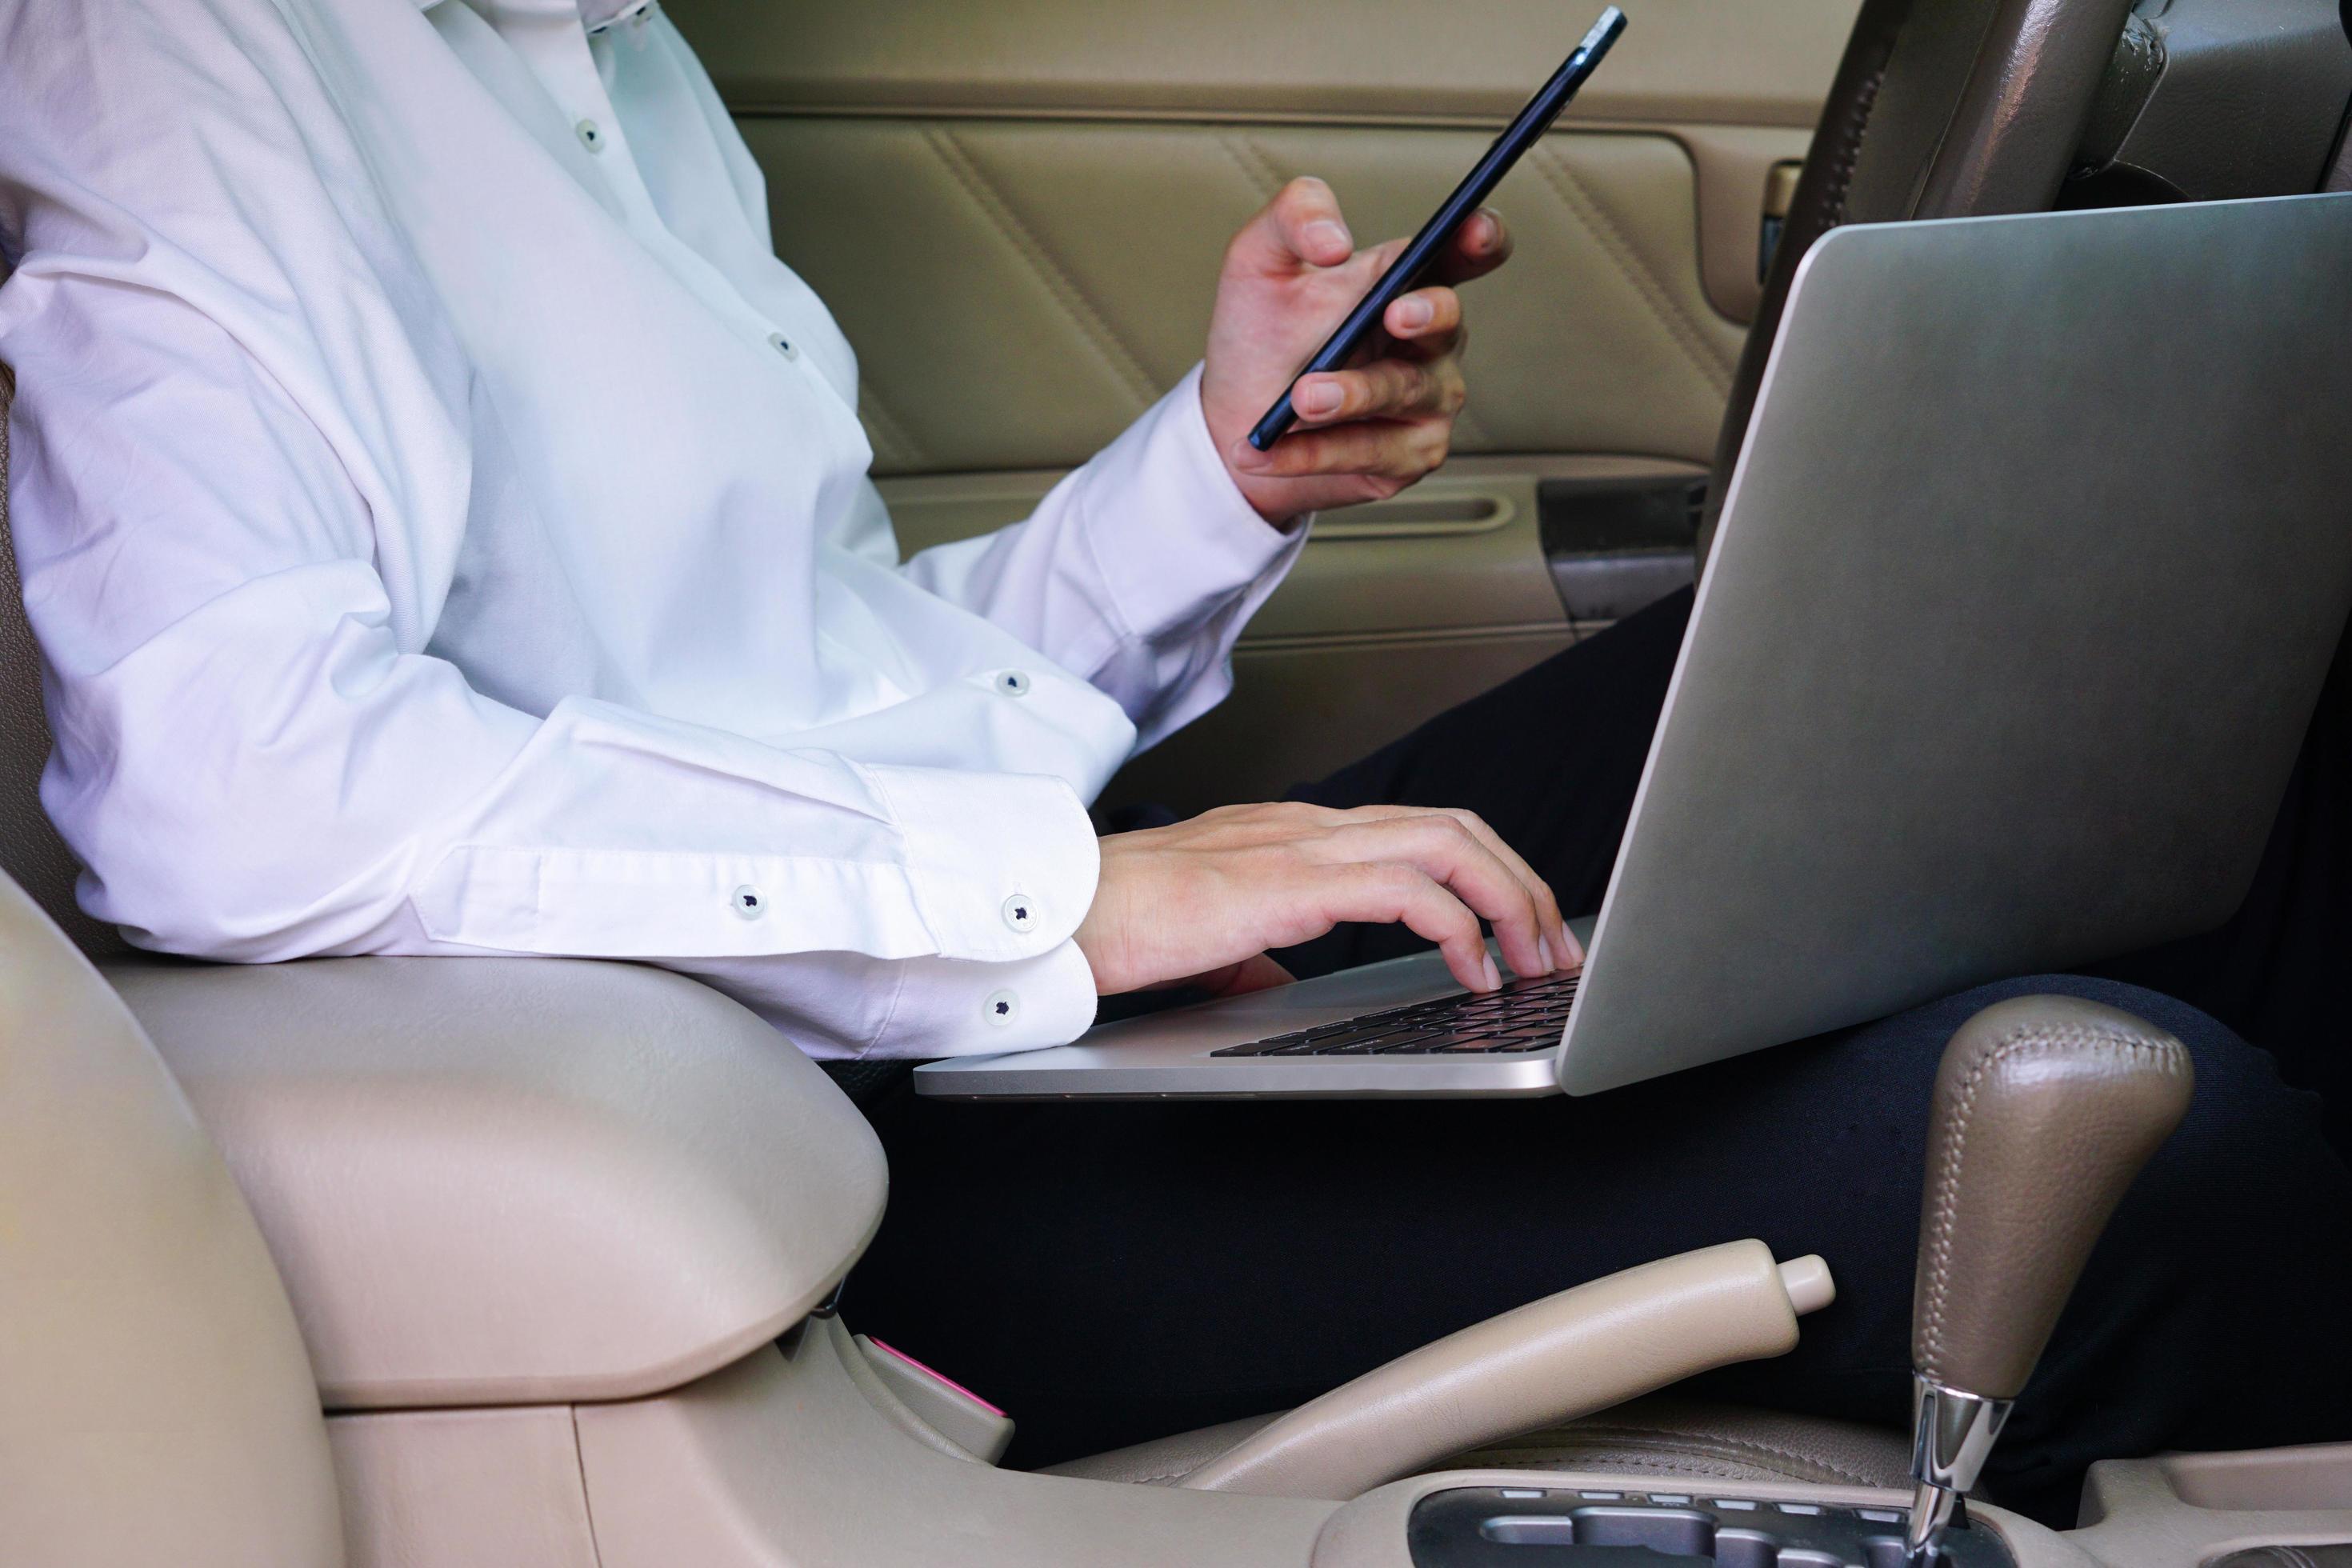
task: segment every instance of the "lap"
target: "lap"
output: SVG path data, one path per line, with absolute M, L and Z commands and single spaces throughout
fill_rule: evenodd
M 1822 1252 L 1844 1288 L 1790 1358 L 1717 1374 L 1718 1394 L 1821 1414 L 1899 1424 L 1906 1407 L 1907 1321 L 1928 1090 L 1944 1042 L 1966 1016 L 2000 997 L 2047 989 L 2112 1002 L 2181 1036 L 2196 1055 L 2200 1080 L 2189 1123 L 2126 1203 L 2061 1335 L 2009 1461 L 2074 1473 L 2087 1458 L 2260 1429 L 2265 1441 L 2305 1433 L 2329 1410 L 2311 1389 L 2352 1396 L 2346 1376 L 2285 1355 L 2330 1338 L 2297 1317 L 2352 1289 L 2352 1183 L 2317 1138 L 2311 1100 L 2281 1086 L 2263 1055 L 2179 1003 L 2109 982 L 2049 976 L 1990 986 L 1866 1026 L 1583 1100 L 966 1105 L 896 1099 L 877 1110 L 895 1178 L 890 1218 L 850 1289 L 852 1316 L 1010 1405 L 1028 1421 L 1023 1457 L 1035 1463 L 1293 1404 L 1454 1328 L 1584 1279 L 1674 1251 L 1754 1235 L 1783 1255 Z M 2281 1275 L 2302 1215 L 2336 1216 L 2305 1237 L 2301 1295 Z M 2144 1353 L 2165 1384 L 2125 1394 L 2118 1385 Z M 2225 1339 L 2176 1364 L 2183 1335 Z M 2276 1283 L 2277 1294 L 2245 1297 L 2246 1281 Z M 2228 1365 L 2236 1394 L 2201 1369 Z

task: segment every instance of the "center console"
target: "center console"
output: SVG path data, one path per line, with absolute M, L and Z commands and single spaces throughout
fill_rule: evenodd
M 1635 1568 L 1661 1557 L 1704 1561 L 1727 1568 L 1906 1568 L 1907 1510 L 1901 1506 L 1774 1500 L 1731 1492 L 1524 1486 L 1454 1488 L 1432 1492 L 1412 1506 L 1407 1523 L 1408 1550 L 1414 1568 Z M 1935 1561 L 1943 1568 L 2015 1568 L 2015 1559 L 1991 1531 L 1961 1526 L 1945 1531 Z

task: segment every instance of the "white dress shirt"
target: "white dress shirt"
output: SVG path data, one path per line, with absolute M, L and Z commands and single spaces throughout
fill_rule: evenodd
M 1207 437 L 1193 376 L 1013 528 L 900 562 L 856 414 L 856 359 L 823 304 L 772 252 L 762 179 L 688 46 L 656 9 L 609 0 L 0 0 L 0 239 L 16 271 L 0 292 L 0 356 L 16 367 L 14 529 L 57 742 L 42 799 L 87 868 L 79 898 L 143 947 L 237 962 L 352 953 L 570 954 L 642 960 L 699 974 L 752 1005 L 812 1055 L 940 1055 L 1060 1043 L 1091 1021 L 1094 985 L 1071 935 L 1091 901 L 1098 863 L 1085 804 L 1125 758 L 1222 698 L 1232 640 L 1298 548 L 1245 503 Z

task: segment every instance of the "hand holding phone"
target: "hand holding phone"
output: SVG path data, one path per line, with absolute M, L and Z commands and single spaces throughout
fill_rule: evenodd
M 1607 7 L 1582 42 L 1523 109 L 1333 333 L 1293 378 L 1345 368 L 1377 328 L 1390 304 L 1419 284 L 1465 223 L 1521 157 L 1549 128 L 1625 28 L 1627 19 L 1614 5 Z M 1248 440 L 1257 451 L 1268 450 L 1297 420 L 1291 393 L 1288 388 L 1251 430 Z

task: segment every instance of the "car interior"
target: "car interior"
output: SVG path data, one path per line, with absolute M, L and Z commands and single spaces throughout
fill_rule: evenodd
M 1906 1430 L 1705 1403 L 1675 1386 L 1710 1367 L 1787 1352 L 1835 1293 L 1839 1263 L 1738 1240 L 1585 1283 L 1430 1344 L 1298 1408 L 1031 1471 L 1001 1465 L 1017 1417 L 858 1330 L 835 1299 L 883 1217 L 889 1173 L 845 1088 L 718 991 L 647 965 L 537 958 L 350 958 L 230 967 L 140 953 L 75 906 L 76 866 L 36 793 L 49 739 L 12 554 L 0 562 L 0 1562 L 43 1564 L 781 1568 L 781 1564 L 1563 1565 L 1682 1560 L 1783 1568 L 1898 1565 L 1918 1481 L 1940 1488 L 1943 1563 L 2044 1568 L 2352 1565 L 2352 1446 L 2111 1458 L 2093 1466 L 2071 1530 L 1959 1497 L 1991 1439 L 1966 1399 Z M 1239 647 L 1232 699 L 1120 773 L 1103 799 L 1192 809 L 1278 795 L 1694 580 L 1797 266 L 1837 226 L 2351 189 L 2352 42 L 2333 0 L 1641 0 L 1617 54 L 1501 191 L 1518 258 L 1470 292 L 1475 391 L 1451 464 L 1404 495 L 1326 518 Z M 1224 237 L 1294 175 L 1328 178 L 1361 234 L 1409 233 L 1589 18 L 1529 0 L 1272 7 L 1230 0 L 660 0 L 702 57 L 766 174 L 779 253 L 828 303 L 857 350 L 876 468 L 907 552 L 1012 522 L 1188 371 Z M 2018 1394 L 2112 1204 L 2186 1104 L 2181 1067 L 2143 1025 L 2044 997 L 2001 1020 L 2079 1070 L 2004 1077 L 1976 1023 L 1954 1039 L 1928 1122 L 1936 1202 L 1922 1229 L 1914 1360 L 1990 1410 Z

